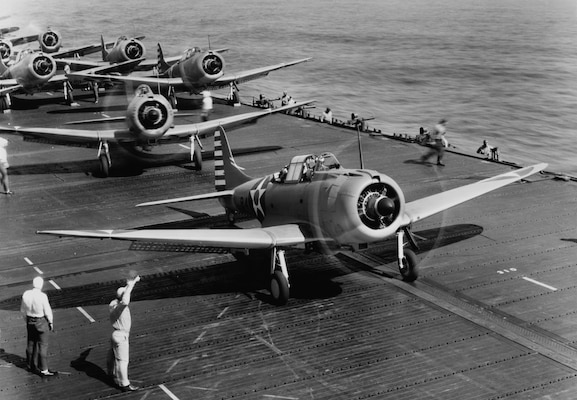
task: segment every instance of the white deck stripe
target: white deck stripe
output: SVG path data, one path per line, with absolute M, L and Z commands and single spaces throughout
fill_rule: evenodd
M 41 271 L 38 267 L 34 266 L 33 268 L 37 273 L 42 275 L 43 273 L 44 275 L 43 271 Z
M 51 283 L 53 287 L 57 289 L 57 290 L 61 290 L 61 289 L 53 280 L 49 280 L 49 283 Z
M 24 257 L 24 259 L 30 266 L 34 264 L 33 263 L 28 257 Z
M 229 307 L 227 307 L 229 306 L 225 307 L 221 313 L 217 316 L 217 319 L 219 319 L 225 314 Z
M 194 389 L 208 391 L 216 391 L 219 389 L 209 388 L 200 387 L 192 386 L 186 386 L 186 388 L 190 389 Z
M 530 282 L 546 288 L 553 291 L 557 291 L 558 289 L 549 285 L 546 284 L 532 279 L 527 277 L 523 277 L 523 279 Z
M 294 400 L 298 400 L 298 398 L 296 397 L 281 396 L 275 395 L 263 395 L 263 397 L 270 398 L 279 399 Z
M 171 366 L 169 367 L 165 373 L 169 373 L 180 361 L 180 359 L 177 359 L 177 360 L 173 362 Z
M 79 311 L 92 323 L 96 322 L 95 321 L 82 307 L 76 307 L 78 311 Z
M 171 399 L 175 400 L 179 400 L 179 398 L 174 395 L 171 391 L 164 386 L 164 384 L 159 384 L 161 385 L 158 385 Z
M 196 340 L 192 343 L 195 344 L 201 340 L 202 340 L 203 337 L 206 333 L 206 331 L 204 331 L 195 339 Z

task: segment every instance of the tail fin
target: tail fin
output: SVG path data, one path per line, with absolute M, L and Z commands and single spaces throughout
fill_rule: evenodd
M 106 61 L 108 57 L 109 53 L 106 49 L 106 48 L 103 37 L 101 34 L 101 42 L 102 60 L 105 61 Z
M 157 65 L 158 73 L 160 74 L 164 74 L 170 67 L 170 65 L 165 61 L 162 49 L 160 43 L 157 43 Z
M 215 187 L 216 191 L 222 191 L 232 189 L 239 185 L 252 179 L 252 178 L 245 174 L 236 163 L 233 157 L 224 128 L 220 127 L 214 134 L 214 149 L 215 171 Z

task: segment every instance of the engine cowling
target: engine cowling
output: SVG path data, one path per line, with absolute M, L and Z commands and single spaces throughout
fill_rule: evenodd
M 368 243 L 383 240 L 392 235 L 399 229 L 405 205 L 404 195 L 398 184 L 391 178 L 375 171 L 365 170 L 358 170 L 342 177 L 342 183 L 335 185 L 334 189 L 329 190 L 326 198 L 321 208 L 309 203 L 309 210 L 319 209 L 318 225 L 323 235 L 328 235 L 341 244 L 351 244 Z
M 145 57 L 146 53 L 146 49 L 144 45 L 140 40 L 133 38 L 129 39 L 119 39 L 113 49 L 109 53 L 106 60 L 112 63 L 119 63 L 127 61 L 139 59 Z
M 224 73 L 225 62 L 223 57 L 217 53 L 210 51 L 200 53 L 184 61 L 181 66 L 180 74 L 184 81 L 192 84 L 198 86 L 209 84 L 221 77 Z
M 38 36 L 38 40 L 42 51 L 47 53 L 51 53 L 56 52 L 61 48 L 62 44 L 62 36 L 58 32 L 48 29 L 46 32 L 42 33 Z
M 13 52 L 13 47 L 11 42 L 9 41 L 0 39 L 0 57 L 4 63 L 8 62 L 10 58 L 14 53 Z
M 25 88 L 30 88 L 42 85 L 49 81 L 56 72 L 56 63 L 52 57 L 46 54 L 38 52 L 30 52 L 32 53 L 23 54 L 19 60 L 9 68 L 10 74 L 15 80 Z
M 150 88 L 145 85 L 141 85 L 137 90 L 137 94 L 128 106 L 126 120 L 130 131 L 141 141 L 149 142 L 161 138 L 173 124 L 174 118 L 174 112 L 169 103 L 163 96 L 154 94 Z

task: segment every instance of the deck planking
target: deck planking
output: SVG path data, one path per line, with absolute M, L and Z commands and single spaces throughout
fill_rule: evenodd
M 216 226 L 224 223 L 219 202 L 209 201 L 166 207 L 134 208 L 135 203 L 213 191 L 212 161 L 206 161 L 202 172 L 182 166 L 144 167 L 104 179 L 94 175 L 96 150 L 27 143 L 14 136 L 2 135 L 10 140 L 11 181 L 15 196 L 0 198 L 2 248 L 0 252 L 0 397 L 7 399 L 171 398 L 240 399 L 364 399 L 368 398 L 425 399 L 573 398 L 577 385 L 577 368 L 562 356 L 576 350 L 574 310 L 577 249 L 577 187 L 575 181 L 561 181 L 553 174 L 539 175 L 491 193 L 414 225 L 414 232 L 421 236 L 421 279 L 410 285 L 400 281 L 396 268 L 394 239 L 353 255 L 304 255 L 298 250 L 288 252 L 293 296 L 285 308 L 270 304 L 262 271 L 256 266 L 237 262 L 229 254 L 152 251 L 125 242 L 64 239 L 34 234 L 37 229 L 130 228 L 164 224 L 168 226 Z M 275 172 L 295 154 L 331 150 L 345 167 L 358 165 L 356 131 L 284 115 L 273 115 L 228 135 L 233 148 L 278 145 L 278 150 L 236 157 L 238 162 L 252 176 Z M 365 167 L 383 171 L 399 182 L 408 201 L 505 172 L 512 167 L 456 152 L 446 154 L 446 168 L 414 162 L 427 148 L 401 140 L 363 135 Z M 55 312 L 56 333 L 51 336 L 50 367 L 62 373 L 45 380 L 23 370 L 25 331 L 18 309 L 20 296 L 37 273 L 35 266 L 62 289 L 45 286 Z M 133 295 L 130 378 L 144 389 L 135 393 L 121 393 L 106 381 L 103 370 L 110 331 L 106 306 L 115 290 L 133 270 L 143 277 Z M 1 122 L 58 126 L 71 117 L 61 105 L 44 105 L 35 110 L 16 110 L 0 116 Z M 249 109 L 217 105 L 214 117 Z M 74 112 L 76 119 L 94 118 L 93 104 L 82 103 L 87 112 Z M 196 212 L 207 215 L 193 220 L 188 213 Z M 555 291 L 523 278 L 545 283 Z M 95 319 L 91 323 L 77 307 Z M 204 141 L 208 151 L 213 147 L 209 139 Z

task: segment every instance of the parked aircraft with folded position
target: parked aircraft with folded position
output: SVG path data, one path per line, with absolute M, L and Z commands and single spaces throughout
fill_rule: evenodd
M 180 244 L 205 248 L 221 248 L 239 252 L 268 252 L 270 265 L 270 290 L 272 298 L 281 305 L 289 300 L 289 275 L 285 257 L 285 249 L 303 244 L 309 249 L 321 250 L 329 245 L 358 248 L 362 245 L 383 240 L 396 234 L 399 270 L 404 280 L 413 281 L 418 278 L 417 259 L 413 250 L 404 248 L 404 237 L 407 233 L 410 245 L 417 247 L 410 230 L 413 223 L 506 185 L 525 178 L 546 168 L 546 164 L 539 164 L 506 173 L 471 184 L 406 203 L 401 187 L 388 176 L 373 170 L 343 168 L 332 153 L 302 155 L 293 157 L 289 164 L 278 173 L 255 179 L 246 175 L 235 163 L 224 131 L 221 127 L 219 132 L 215 132 L 215 154 L 222 154 L 222 159 L 215 158 L 215 193 L 144 203 L 140 205 L 155 205 L 214 198 L 220 200 L 231 222 L 237 213 L 250 215 L 260 220 L 261 228 L 244 229 L 240 234 L 238 229 L 173 229 L 107 230 L 45 230 L 37 233 L 64 236 Z
M 235 74 L 224 74 L 225 60 L 220 51 L 211 50 L 205 51 L 197 47 L 187 50 L 177 62 L 171 65 L 164 57 L 159 43 L 158 48 L 158 76 L 141 76 L 132 74 L 124 76 L 107 75 L 90 70 L 70 73 L 70 77 L 95 80 L 130 82 L 134 84 L 146 84 L 152 87 L 162 87 L 165 92 L 186 91 L 197 93 L 207 89 L 216 89 L 228 87 L 232 84 L 236 84 L 266 76 L 269 72 L 306 62 L 312 58 L 306 58 L 240 72 Z
M 13 46 L 18 46 L 37 41 L 39 44 L 39 48 L 34 50 L 50 54 L 53 58 L 58 59 L 83 56 L 95 53 L 101 50 L 102 46 L 109 48 L 113 46 L 114 42 L 89 44 L 62 50 L 63 36 L 57 31 L 50 28 L 41 33 L 22 37 L 10 38 L 0 38 L 0 57 L 4 63 L 9 63 L 10 58 L 16 56 L 16 52 Z
M 50 82 L 64 82 L 67 78 L 63 75 L 56 75 L 57 65 L 53 57 L 45 53 L 26 50 L 19 53 L 15 62 L 8 66 L 0 59 L 0 96 L 4 95 L 20 89 L 30 92 L 36 90 Z
M 144 36 L 129 39 L 123 36 L 113 42 L 105 42 L 101 39 L 100 44 L 91 44 L 57 52 L 61 45 L 61 35 L 50 29 L 37 37 L 42 42 L 53 43 L 52 47 L 47 44 L 41 47 L 47 51 L 24 50 L 18 53 L 15 61 L 8 65 L 4 61 L 4 56 L 0 62 L 0 96 L 20 89 L 30 92 L 42 87 L 49 83 L 60 83 L 69 79 L 65 74 L 56 74 L 58 67 L 62 68 L 67 65 L 75 69 L 85 69 L 98 67 L 99 72 L 116 72 L 120 70 L 131 70 L 144 59 L 145 49 L 141 41 Z M 79 59 L 76 56 L 90 54 L 101 50 L 104 58 L 108 63 L 104 65 Z M 11 47 L 4 47 L 8 42 L 0 40 L 0 52 L 12 52 Z
M 149 71 L 158 66 L 156 59 L 145 59 L 147 51 L 145 46 L 142 41 L 144 36 L 129 38 L 125 36 L 121 36 L 114 42 L 109 42 L 105 43 L 101 35 L 101 43 L 98 47 L 102 52 L 102 62 L 73 58 L 75 59 L 62 59 L 71 65 L 72 71 L 82 71 L 83 76 L 81 80 L 103 80 L 93 76 L 95 75 L 111 73 L 121 73 L 126 74 L 135 71 Z M 165 63 L 169 66 L 180 60 L 181 56 L 173 56 L 165 59 Z M 227 51 L 227 47 L 213 51 L 220 53 Z
M 31 139 L 55 144 L 93 147 L 98 148 L 97 156 L 100 162 L 101 171 L 104 176 L 108 176 L 113 163 L 109 149 L 109 143 L 117 144 L 128 150 L 136 156 L 152 146 L 189 141 L 191 146 L 191 161 L 194 161 L 197 169 L 201 169 L 202 163 L 202 157 L 199 139 L 213 133 L 219 127 L 233 128 L 258 119 L 267 115 L 306 105 L 314 101 L 306 101 L 280 108 L 251 112 L 193 124 L 174 125 L 174 112 L 167 99 L 160 95 L 154 94 L 148 86 L 142 85 L 137 88 L 134 98 L 129 103 L 126 114 L 126 121 L 127 127 L 118 129 L 95 130 L 51 128 L 41 127 L 0 126 L 0 131 L 15 133 Z
M 40 47 L 40 51 L 47 53 L 55 53 L 62 47 L 62 37 L 60 33 L 49 28 L 46 31 L 39 34 L 30 35 L 21 37 L 11 38 L 0 38 L 0 56 L 3 62 L 7 63 L 11 57 L 15 55 L 14 48 L 12 47 L 38 41 Z

